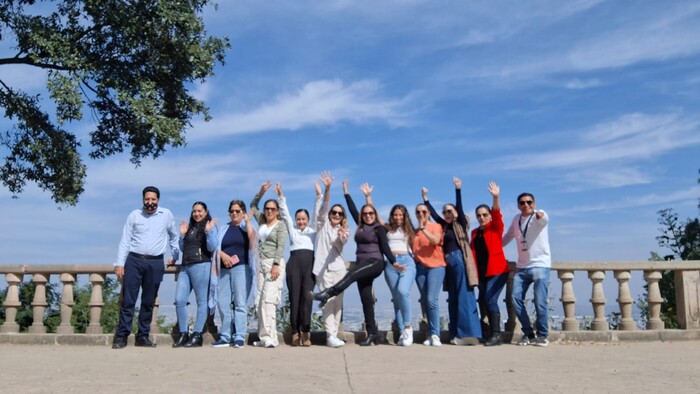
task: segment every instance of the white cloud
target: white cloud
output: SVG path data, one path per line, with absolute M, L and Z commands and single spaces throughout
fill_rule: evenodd
M 658 156 L 678 148 L 683 148 L 700 143 L 700 118 L 691 116 L 684 117 L 678 114 L 649 115 L 645 114 L 627 114 L 613 121 L 596 125 L 582 134 L 574 145 L 557 150 L 543 151 L 510 156 L 499 160 L 508 169 L 545 169 L 574 167 L 621 161 L 631 161 Z
M 380 96 L 380 85 L 374 80 L 365 80 L 346 84 L 340 80 L 319 80 L 308 83 L 294 93 L 281 93 L 270 101 L 248 112 L 217 116 L 210 122 L 195 125 L 195 130 L 189 134 L 188 141 L 195 142 L 219 136 L 280 130 L 296 130 L 307 127 L 331 126 L 342 122 L 359 123 L 382 122 L 394 126 L 400 126 L 407 122 L 408 113 L 406 107 L 410 99 L 409 96 L 399 99 L 388 99 Z
M 586 89 L 601 86 L 603 85 L 601 81 L 597 78 L 585 79 L 575 78 L 567 81 L 564 85 L 565 88 L 575 90 Z
M 648 206 L 664 206 L 673 203 L 681 203 L 689 201 L 696 202 L 700 193 L 700 186 L 694 186 L 687 189 L 679 190 L 673 192 L 661 194 L 657 193 L 651 193 L 644 195 L 637 195 L 622 199 L 616 199 L 592 205 L 585 205 L 581 204 L 568 207 L 564 210 L 553 211 L 552 215 L 561 216 L 568 216 L 586 213 L 620 210 L 628 210 L 632 208 Z

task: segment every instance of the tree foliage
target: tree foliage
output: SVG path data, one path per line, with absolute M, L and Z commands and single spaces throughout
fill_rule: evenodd
M 16 322 L 20 327 L 20 332 L 26 332 L 29 326 L 33 325 L 33 310 L 31 304 L 33 302 L 36 286 L 35 282 L 21 282 L 18 290 L 19 294 L 20 306 L 17 311 Z M 49 333 L 56 332 L 56 329 L 60 323 L 60 295 L 56 289 L 56 284 L 50 283 L 46 283 L 46 301 L 47 305 L 43 317 L 43 321 Z M 8 288 L 5 288 L 0 295 L 0 320 L 3 324 L 5 320 L 5 315 L 4 302 L 7 296 Z
M 83 119 L 83 110 L 87 108 L 95 125 L 90 133 L 91 159 L 104 158 L 130 149 L 132 163 L 138 166 L 145 157 L 158 157 L 169 147 L 177 147 L 185 144 L 185 132 L 195 115 L 210 119 L 205 104 L 188 93 L 188 84 L 203 81 L 213 74 L 214 65 L 224 62 L 224 52 L 229 46 L 228 39 L 208 36 L 200 14 L 210 0 L 61 0 L 48 3 L 34 0 L 0 0 L 0 41 L 13 40 L 14 56 L 0 59 L 0 65 L 22 65 L 46 70 L 48 95 L 54 106 L 52 113 L 42 108 L 52 106 L 43 102 L 41 95 L 28 93 L 13 87 L 11 82 L 0 76 L 0 106 L 13 126 L 0 135 L 0 143 L 6 155 L 0 167 L 0 179 L 15 196 L 22 191 L 29 180 L 50 193 L 55 202 L 74 205 L 83 191 L 86 169 L 79 151 L 81 141 L 64 127 L 69 123 Z

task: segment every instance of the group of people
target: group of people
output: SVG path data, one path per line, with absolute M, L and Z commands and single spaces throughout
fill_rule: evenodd
M 219 338 L 211 347 L 244 347 L 247 328 L 248 299 L 252 288 L 254 265 L 257 294 L 255 303 L 258 321 L 258 339 L 253 346 L 278 347 L 276 313 L 286 278 L 290 305 L 290 322 L 293 346 L 311 346 L 310 332 L 313 300 L 320 302 L 327 347 L 341 347 L 345 343 L 338 337 L 344 291 L 355 282 L 361 299 L 367 336 L 358 345 L 365 346 L 380 343 L 375 319 L 373 281 L 383 273 L 392 295 L 396 323 L 402 329 L 397 345 L 410 346 L 413 342 L 410 291 L 416 282 L 428 324 L 427 346 L 441 346 L 439 293 L 445 287 L 448 294 L 449 341 L 456 345 L 470 345 L 482 342 L 488 347 L 503 344 L 498 300 L 510 274 L 503 247 L 515 239 L 518 253 L 512 298 L 523 333 L 518 345 L 548 346 L 547 292 L 551 262 L 548 237 L 548 215 L 536 208 L 534 195 L 523 192 L 517 199 L 519 212 L 506 232 L 500 209 L 500 187 L 492 181 L 487 187 L 493 203 L 479 205 L 475 211 L 479 226 L 470 232 L 470 220 L 463 210 L 460 178 L 454 178 L 455 203 L 444 204 L 441 216 L 428 199 L 428 189 L 422 188 L 422 202 L 415 207 L 416 227 L 412 223 L 407 206 L 393 205 L 386 222 L 380 218 L 374 205 L 371 186 L 365 183 L 359 187 L 366 200 L 359 211 L 349 191 L 347 180 L 342 183 L 346 206 L 329 203 L 333 179 L 327 171 L 315 182 L 316 196 L 312 214 L 305 209 L 298 209 L 292 218 L 280 183 L 273 186 L 278 198 L 265 200 L 262 213 L 257 205 L 273 184 L 265 181 L 251 202 L 249 213 L 241 200 L 231 200 L 228 209 L 230 221 L 220 228 L 210 215 L 206 204 L 200 201 L 193 204 L 189 222 L 183 221 L 177 231 L 172 213 L 159 205 L 160 192 L 154 186 L 143 189 L 143 207 L 130 213 L 124 228 L 115 269 L 116 276 L 123 281 L 123 300 L 113 346 L 118 349 L 126 346 L 139 289 L 142 293 L 135 346 L 153 347 L 149 332 L 154 301 L 164 272 L 163 257 L 169 246 L 172 264 L 182 255 L 176 291 L 176 309 L 180 334 L 172 347 L 202 347 L 202 333 L 209 311 L 218 306 L 222 324 Z M 350 237 L 348 212 L 357 227 L 353 234 L 356 245 L 355 264 L 349 265 L 343 256 L 343 249 Z M 534 288 L 534 301 L 537 318 L 534 330 L 523 299 L 531 284 Z M 188 331 L 187 300 L 194 289 L 197 309 L 193 332 Z M 283 257 L 287 241 L 291 252 L 288 261 Z

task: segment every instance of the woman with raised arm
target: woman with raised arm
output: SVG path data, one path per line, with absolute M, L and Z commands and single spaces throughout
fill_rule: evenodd
M 289 260 L 286 266 L 286 279 L 290 304 L 290 325 L 292 333 L 292 346 L 311 346 L 310 334 L 312 301 L 307 299 L 306 292 L 313 291 L 315 284 L 312 272 L 314 261 L 314 247 L 317 229 L 315 225 L 322 196 L 320 186 L 315 182 L 316 196 L 313 212 L 313 218 L 310 222 L 309 212 L 305 209 L 298 209 L 295 214 L 294 225 L 286 203 L 286 199 L 283 193 L 281 185 L 278 181 L 275 186 L 275 191 L 278 196 L 281 219 L 285 223 L 289 235 L 291 252 Z
M 217 235 L 216 220 L 212 219 L 204 202 L 198 201 L 193 204 L 189 223 L 183 220 L 180 226 L 180 238 L 179 243 L 182 254 L 182 262 L 179 270 L 176 289 L 176 311 L 180 335 L 177 341 L 173 344 L 173 348 L 184 347 L 202 347 L 202 333 L 208 314 L 208 294 L 211 272 L 212 251 L 216 250 Z M 192 290 L 194 290 L 196 299 L 197 309 L 194 329 L 191 338 L 188 333 L 187 301 Z
M 488 316 L 489 326 L 491 332 L 489 339 L 485 342 L 485 346 L 494 346 L 502 344 L 501 332 L 500 328 L 501 322 L 498 300 L 500 294 L 507 282 L 509 271 L 503 248 L 502 239 L 504 228 L 499 202 L 500 188 L 495 182 L 490 182 L 488 189 L 493 198 L 492 207 L 482 203 L 475 210 L 476 217 L 480 227 L 472 231 L 471 246 L 477 265 L 479 280 L 479 305 L 482 315 Z
M 342 205 L 338 204 L 330 205 L 330 188 L 333 180 L 329 172 L 322 172 L 321 180 L 325 187 L 325 192 L 322 205 L 314 224 L 317 230 L 313 270 L 319 289 L 324 293 L 343 278 L 347 272 L 346 264 L 342 255 L 344 245 L 349 237 L 349 233 L 345 211 Z M 337 293 L 322 300 L 322 320 L 326 336 L 326 345 L 335 348 L 342 347 L 346 343 L 338 338 L 338 330 L 342 319 L 343 293 Z M 315 294 L 311 290 L 307 294 L 308 300 L 313 300 Z
M 392 295 L 396 323 L 401 330 L 401 335 L 396 345 L 403 346 L 411 346 L 413 342 L 413 332 L 411 324 L 411 308 L 410 291 L 416 276 L 416 264 L 413 257 L 412 247 L 415 237 L 415 233 L 407 210 L 404 205 L 398 204 L 391 208 L 388 222 L 382 223 L 387 231 L 388 244 L 392 254 L 397 261 L 393 264 L 386 264 L 384 272 L 386 281 Z M 371 194 L 374 188 L 364 182 L 360 188 L 366 197 L 366 203 L 373 206 Z
M 269 348 L 276 347 L 279 343 L 277 332 L 276 312 L 281 299 L 284 280 L 285 262 L 283 258 L 285 243 L 288 235 L 286 227 L 279 219 L 279 205 L 276 199 L 268 199 L 264 204 L 264 213 L 259 212 L 258 205 L 260 200 L 271 185 L 270 181 L 263 183 L 259 191 L 251 202 L 251 211 L 259 226 L 257 234 L 258 242 L 257 294 L 256 305 L 258 321 L 258 329 L 259 341 L 254 342 L 254 346 Z
M 377 220 L 377 212 L 373 205 L 365 204 L 361 210 L 361 217 L 347 189 L 349 180 L 346 180 L 343 184 L 345 199 L 352 216 L 358 226 L 355 236 L 355 241 L 357 245 L 356 254 L 356 265 L 342 280 L 335 285 L 319 293 L 314 294 L 314 298 L 322 302 L 331 297 L 341 293 L 353 283 L 357 282 L 358 289 L 360 294 L 367 331 L 367 336 L 365 340 L 360 342 L 359 346 L 367 346 L 373 343 L 377 345 L 379 341 L 378 331 L 374 314 L 374 295 L 372 286 L 374 279 L 383 273 L 384 265 L 384 255 L 392 265 L 397 263 L 389 248 L 386 229 Z
M 219 232 L 217 251 L 214 262 L 213 271 L 218 271 L 217 303 L 221 318 L 220 338 L 210 345 L 215 348 L 232 346 L 236 348 L 244 348 L 248 325 L 247 316 L 248 310 L 247 301 L 251 291 L 252 279 L 251 260 L 249 254 L 250 246 L 255 239 L 254 229 L 251 220 L 251 215 L 247 215 L 245 203 L 241 200 L 232 200 L 229 204 L 228 209 L 230 220 Z M 233 315 L 231 310 L 233 305 Z
M 441 346 L 440 329 L 439 295 L 443 285 L 446 264 L 442 247 L 443 239 L 443 229 L 441 225 L 430 221 L 430 212 L 425 204 L 418 204 L 415 211 L 418 224 L 413 243 L 413 255 L 416 262 L 416 281 L 421 297 L 422 306 L 427 318 L 428 326 L 427 339 L 422 343 L 427 346 Z
M 451 342 L 456 345 L 475 345 L 482 336 L 477 303 L 474 294 L 474 287 L 478 286 L 478 278 L 476 266 L 469 243 L 468 231 L 469 227 L 469 220 L 463 211 L 461 193 L 462 181 L 454 176 L 453 181 L 455 186 L 456 204 L 445 204 L 442 211 L 444 219 L 438 214 L 430 203 L 427 196 L 428 190 L 423 187 L 422 196 L 425 204 L 429 209 L 434 220 L 443 226 L 444 235 L 443 242 L 443 249 L 447 266 L 446 272 L 448 296 L 449 327 Z

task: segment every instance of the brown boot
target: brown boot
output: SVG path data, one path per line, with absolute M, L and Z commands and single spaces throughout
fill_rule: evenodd
M 311 342 L 310 333 L 308 332 L 302 332 L 301 335 L 301 346 L 305 347 L 309 347 L 311 346 Z
M 300 345 L 300 334 L 296 332 L 292 334 L 292 341 L 291 345 L 296 347 Z

